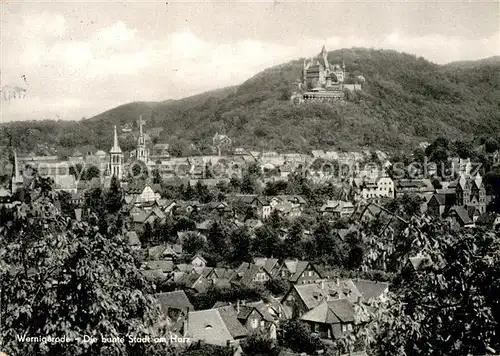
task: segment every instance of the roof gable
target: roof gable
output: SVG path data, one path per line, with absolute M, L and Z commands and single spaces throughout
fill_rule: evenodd
M 208 309 L 210 310 L 205 310 L 190 312 L 188 318 L 189 318 L 187 336 L 195 340 L 203 340 L 211 344 L 226 346 L 227 341 L 233 341 L 234 338 L 228 329 L 218 310 L 219 309 Z
M 454 206 L 449 210 L 448 215 L 451 216 L 456 216 L 461 224 L 462 225 L 468 225 L 473 223 L 473 222 L 469 216 L 468 211 L 462 206 Z
M 180 290 L 171 292 L 155 294 L 155 297 L 158 301 L 162 310 L 166 314 L 169 309 L 188 310 L 192 311 L 194 308 L 184 291 Z
M 354 284 L 365 300 L 369 300 L 373 298 L 378 298 L 382 296 L 389 288 L 389 284 L 385 282 L 379 282 L 364 280 L 353 280 Z
M 232 337 L 236 339 L 237 338 L 243 337 L 247 335 L 247 330 L 243 326 L 237 319 L 237 314 L 235 310 L 232 306 L 219 307 L 221 308 L 216 309 L 219 313 Z

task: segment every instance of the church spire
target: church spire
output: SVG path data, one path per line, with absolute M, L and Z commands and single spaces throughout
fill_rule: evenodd
M 109 167 L 111 175 L 116 177 L 120 182 L 123 177 L 123 161 L 122 152 L 119 146 L 118 142 L 118 138 L 116 126 L 114 126 L 114 142 L 110 152 L 110 163 Z
M 110 153 L 120 153 L 122 152 L 120 147 L 119 146 L 118 142 L 117 129 L 115 125 L 114 127 L 114 141 L 113 146 L 110 151 Z
M 146 147 L 145 136 L 144 138 L 143 127 L 144 122 L 142 119 L 142 115 L 140 115 L 139 122 L 139 135 L 137 144 L 136 155 L 136 159 L 139 161 L 148 162 L 148 151 Z

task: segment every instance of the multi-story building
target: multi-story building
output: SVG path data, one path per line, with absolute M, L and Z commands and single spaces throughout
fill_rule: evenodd
M 394 198 L 395 190 L 394 181 L 389 177 L 382 177 L 376 180 L 371 180 L 365 181 L 363 185 L 361 190 L 361 194 L 362 198 L 367 199 L 386 197 L 387 198 Z

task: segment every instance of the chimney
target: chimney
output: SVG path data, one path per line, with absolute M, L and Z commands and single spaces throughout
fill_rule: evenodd
M 75 217 L 77 221 L 81 221 L 82 217 L 82 210 L 81 208 L 77 208 L 76 210 L 75 208 Z
M 323 278 L 320 283 L 321 283 L 320 286 L 323 291 L 325 288 L 324 282 Z
M 340 286 L 340 279 L 338 276 L 336 279 L 336 285 L 339 286 Z
M 236 306 L 237 315 L 238 314 L 240 313 L 240 301 L 238 298 Z
M 189 318 L 189 308 L 186 308 L 186 316 L 183 323 L 183 337 L 186 337 L 188 332 Z

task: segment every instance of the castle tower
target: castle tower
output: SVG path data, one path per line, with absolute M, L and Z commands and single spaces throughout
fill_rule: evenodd
M 15 150 L 12 150 L 12 159 L 11 164 L 12 162 L 13 168 L 11 182 L 11 193 L 13 194 L 23 186 L 23 178 L 21 174 L 18 159 L 17 154 Z
M 121 149 L 119 146 L 116 126 L 114 126 L 114 141 L 113 146 L 110 151 L 110 168 L 111 176 L 115 175 L 120 182 L 123 177 L 123 158 Z
M 323 57 L 323 64 L 325 68 L 326 69 L 328 70 L 330 66 L 329 67 L 328 57 L 328 53 L 325 46 L 323 45 L 321 53 L 322 59 Z
M 142 126 L 144 122 L 142 119 L 142 115 L 141 114 L 139 121 L 139 130 L 140 130 L 139 134 L 137 147 L 136 152 L 136 158 L 138 161 L 142 161 L 147 164 L 148 158 L 148 152 L 145 143 L 145 138 L 143 132 L 143 126 Z

